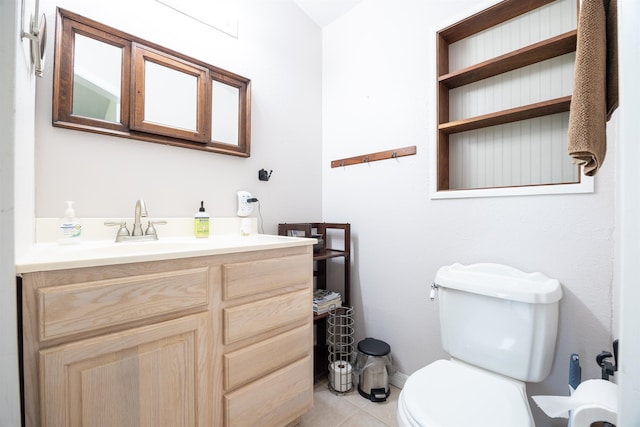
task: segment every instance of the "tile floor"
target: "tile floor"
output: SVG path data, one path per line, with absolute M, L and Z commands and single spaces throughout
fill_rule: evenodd
M 343 395 L 336 395 L 329 391 L 327 382 L 322 382 L 315 385 L 314 394 L 314 407 L 301 418 L 299 427 L 398 427 L 396 418 L 397 400 L 401 390 L 393 386 L 390 387 L 390 395 L 386 402 L 374 403 L 360 396 L 357 390 Z

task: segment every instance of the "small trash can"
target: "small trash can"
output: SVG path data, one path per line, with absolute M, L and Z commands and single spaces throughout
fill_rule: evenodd
M 390 394 L 388 369 L 392 362 L 390 352 L 390 346 L 386 342 L 372 338 L 366 338 L 358 343 L 355 370 L 358 375 L 358 391 L 360 395 L 374 402 L 384 402 Z

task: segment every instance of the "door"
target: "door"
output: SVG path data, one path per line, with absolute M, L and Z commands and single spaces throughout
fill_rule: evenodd
M 68 344 L 40 351 L 40 382 L 42 401 L 42 426 L 102 426 L 106 427 L 207 426 L 212 425 L 211 405 L 205 401 L 211 396 L 211 341 L 207 331 L 208 313 L 203 313 L 174 320 Z

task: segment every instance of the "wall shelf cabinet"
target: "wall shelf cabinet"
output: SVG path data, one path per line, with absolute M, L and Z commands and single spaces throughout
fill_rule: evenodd
M 53 84 L 52 126 L 198 150 L 244 157 L 250 157 L 251 121 L 251 81 L 247 78 L 58 7 L 57 14 Z
M 315 247 L 313 256 L 314 264 L 315 289 L 330 289 L 334 290 L 341 284 L 335 283 L 328 283 L 327 270 L 328 264 L 332 261 L 343 262 L 342 286 L 341 293 L 343 306 L 350 306 L 350 259 L 351 235 L 349 223 L 335 223 L 316 222 L 312 223 L 283 223 L 278 225 L 278 234 L 286 236 L 311 237 L 315 235 L 322 235 L 322 242 Z M 313 319 L 316 326 L 316 336 L 314 348 L 314 374 L 316 381 L 324 380 L 328 374 L 328 349 L 326 343 L 326 321 L 328 313 L 318 315 L 314 314 Z M 336 242 L 334 247 L 332 242 Z
M 450 119 L 450 90 L 464 86 L 527 66 L 574 52 L 576 48 L 577 31 L 573 30 L 458 70 L 450 71 L 449 47 L 450 45 L 550 3 L 552 0 L 505 0 L 437 32 L 436 37 L 437 89 L 438 151 L 437 191 L 450 190 L 449 173 L 449 136 L 452 134 L 525 120 L 569 111 L 572 96 L 567 96 L 543 101 L 478 116 L 452 121 Z

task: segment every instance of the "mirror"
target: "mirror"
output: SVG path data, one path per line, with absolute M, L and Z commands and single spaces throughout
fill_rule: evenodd
M 240 105 L 240 89 L 214 80 L 212 82 L 213 101 L 212 106 L 212 141 L 222 142 L 221 143 L 237 145 L 239 140 L 239 115 L 234 112 L 239 111 Z
M 145 65 L 145 75 L 144 120 L 182 129 L 196 131 L 198 82 L 197 77 L 146 60 Z M 172 105 L 171 109 L 163 108 L 168 105 Z
M 136 130 L 183 139 L 202 142 L 206 141 L 205 112 L 207 108 L 206 77 L 207 70 L 196 65 L 142 46 L 136 43 L 134 47 L 134 113 L 131 127 Z
M 246 78 L 112 28 L 58 7 L 56 30 L 56 53 L 54 61 L 53 104 L 53 124 L 60 127 L 130 138 L 176 146 L 245 157 L 250 156 L 250 80 Z
M 120 122 L 121 86 L 122 50 L 117 47 L 80 34 L 76 34 L 74 48 L 74 64 L 72 114 L 89 118 L 114 122 Z

